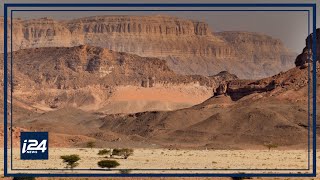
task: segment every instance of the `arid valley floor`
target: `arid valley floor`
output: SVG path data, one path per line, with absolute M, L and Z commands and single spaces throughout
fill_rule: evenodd
M 113 158 L 107 158 L 97 155 L 99 148 L 51 148 L 49 160 L 20 160 L 20 156 L 19 149 L 14 149 L 13 154 L 13 169 L 44 169 L 44 171 L 38 170 L 34 171 L 38 173 L 56 169 L 54 172 L 71 173 L 71 170 L 63 170 L 66 166 L 59 157 L 63 155 L 73 154 L 77 154 L 82 158 L 79 162 L 79 166 L 75 168 L 73 172 L 77 172 L 81 173 L 85 172 L 106 173 L 120 173 L 117 169 L 140 169 L 142 170 L 131 170 L 130 173 L 177 173 L 181 172 L 188 173 L 221 173 L 226 172 L 249 173 L 260 172 L 269 173 L 278 171 L 292 173 L 306 173 L 308 168 L 308 150 L 220 150 L 180 150 L 158 149 L 134 149 L 134 154 L 127 159 L 122 159 L 117 157 Z M 116 159 L 121 165 L 111 171 L 107 171 L 98 167 L 97 162 L 103 159 Z M 142 169 L 166 169 L 168 170 L 149 170 L 147 171 Z M 88 169 L 88 171 L 77 171 L 77 169 Z M 24 171 L 15 170 L 12 172 L 22 172 Z M 236 169 L 227 171 L 222 169 Z M 251 171 L 245 169 L 257 169 Z M 275 169 L 273 170 L 261 170 L 263 169 Z M 290 169 L 288 170 L 276 170 L 278 169 Z M 204 169 L 202 170 L 195 170 L 197 169 Z

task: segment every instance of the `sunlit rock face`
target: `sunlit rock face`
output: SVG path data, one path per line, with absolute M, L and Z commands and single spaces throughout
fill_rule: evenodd
M 170 68 L 176 72 L 182 74 L 190 74 L 213 75 L 225 70 L 235 74 L 241 78 L 259 78 L 269 76 L 292 67 L 296 54 L 289 52 L 280 40 L 262 34 L 245 32 L 224 32 L 214 33 L 209 27 L 207 23 L 193 20 L 185 19 L 169 16 L 156 15 L 154 16 L 99 16 L 82 18 L 70 20 L 57 20 L 45 18 L 28 20 L 14 19 L 12 24 L 13 48 L 13 52 L 21 49 L 43 47 L 70 47 L 84 44 L 106 48 L 116 51 L 136 54 L 145 57 L 156 57 L 166 60 Z M 9 21 L 9 33 L 11 24 Z M 3 49 L 3 41 L 0 45 Z M 2 35 L 3 27 L 0 33 Z

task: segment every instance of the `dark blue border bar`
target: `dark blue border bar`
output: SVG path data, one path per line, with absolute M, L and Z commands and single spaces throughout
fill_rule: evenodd
M 5 162 L 4 167 L 4 176 L 16 176 L 55 177 L 104 177 L 108 176 L 113 177 L 151 177 L 149 176 L 158 177 L 315 177 L 316 175 L 316 100 L 316 73 L 313 73 L 313 113 L 313 173 L 311 174 L 294 174 L 290 173 L 276 174 L 260 174 L 262 173 L 254 174 L 256 173 L 240 174 L 235 173 L 229 174 L 223 174 L 225 173 L 217 174 L 149 174 L 82 174 L 11 174 L 8 173 L 7 164 L 7 154 L 6 150 L 7 146 L 7 121 L 6 123 L 7 115 L 7 22 L 7 17 L 8 7 L 312 7 L 313 13 L 313 34 L 316 34 L 316 4 L 129 4 L 125 3 L 121 4 L 71 4 L 68 3 L 64 4 L 4 4 L 4 41 L 5 45 L 4 50 L 4 60 L 5 64 L 4 71 L 4 95 L 5 95 L 4 99 L 5 129 L 4 141 L 5 149 L 4 158 Z M 316 36 L 313 36 L 313 52 L 316 52 Z M 313 71 L 316 72 L 316 61 L 314 61 Z M 316 55 L 317 54 L 313 53 L 313 59 L 316 59 Z M 171 10 L 174 11 L 187 11 L 185 10 Z M 248 11 L 259 11 L 259 10 L 245 10 Z M 243 10 L 231 10 L 234 11 L 245 11 Z M 281 11 L 279 10 L 268 10 L 271 11 Z M 19 10 L 22 11 L 29 11 L 27 10 Z M 195 11 L 202 11 L 200 10 L 192 10 Z M 298 10 L 301 11 L 308 11 L 306 10 Z M 129 11 L 127 10 L 121 10 L 124 11 Z M 163 10 L 166 11 L 171 11 L 169 10 Z M 263 11 L 267 10 L 260 10 Z
M 118 168 L 120 169 L 111 169 L 107 171 L 111 171 L 127 170 L 138 171 L 189 171 L 187 170 L 194 171 L 226 171 L 230 170 L 235 171 L 245 171 L 243 170 L 250 171 L 299 171 L 297 170 L 302 171 L 311 170 L 309 169 L 126 169 L 122 169 Z M 69 171 L 69 169 L 12 169 L 10 170 L 28 171 L 42 171 L 46 170 L 55 171 Z M 91 168 L 93 169 L 74 169 L 72 170 L 81 171 L 105 171 L 105 169 L 97 169 Z
M 309 170 L 310 168 L 310 132 L 311 130 L 310 123 L 311 125 L 310 120 L 310 99 L 311 101 L 310 96 L 310 84 L 308 80 L 308 168 Z M 308 56 L 308 79 L 309 81 L 310 79 L 310 63 L 309 58 L 311 58 L 309 54 Z M 310 12 L 308 12 L 308 35 L 310 35 Z M 306 43 L 308 43 L 308 47 L 310 47 L 310 40 Z
M 12 118 L 13 120 L 13 45 L 12 38 L 13 40 L 12 35 L 13 23 L 13 13 L 11 10 L 10 15 L 11 16 L 10 19 L 11 23 L 10 24 L 10 56 L 11 54 L 10 60 L 11 58 L 10 67 L 10 100 L 10 115 L 11 125 L 10 123 L 11 128 L 10 130 L 11 134 L 10 138 L 11 138 L 11 157 L 11 162 L 10 160 L 11 166 L 11 170 L 13 166 L 13 155 L 12 157 L 13 151 L 13 137 L 12 133 L 13 125 Z
M 313 44 L 312 48 L 313 62 L 313 101 L 313 142 L 313 173 L 316 177 L 316 168 L 317 170 L 316 161 L 316 153 L 317 155 L 316 148 L 317 144 L 316 143 L 316 135 L 317 137 L 316 130 L 316 104 L 317 96 L 316 92 L 317 84 L 317 73 L 316 69 L 317 55 L 317 50 L 316 46 L 317 46 L 316 40 L 317 42 L 316 29 L 317 31 L 316 24 L 316 4 L 313 4 Z
M 156 11 L 189 11 L 198 11 L 203 12 L 210 11 L 208 12 L 215 11 L 224 11 L 222 12 L 229 11 L 234 12 L 234 11 L 238 12 L 239 11 L 241 12 L 254 11 L 262 12 L 267 11 L 273 11 L 288 12 L 286 11 L 294 12 L 298 11 L 299 12 L 308 12 L 308 34 L 310 34 L 310 10 L 256 10 L 142 10 L 136 10 L 138 9 L 132 10 L 79 10 L 81 9 L 73 10 L 57 10 L 53 9 L 49 10 L 22 10 L 18 9 L 20 10 L 11 10 L 11 23 L 13 20 L 13 12 L 17 12 L 21 11 L 26 12 L 35 12 L 33 11 L 40 12 L 38 11 L 43 12 L 52 11 L 56 12 L 63 11 L 74 11 L 78 12 L 87 11 L 93 12 L 94 11 L 103 11 L 101 12 L 109 11 L 113 12 L 114 11 L 126 11 L 124 12 L 131 11 L 144 11 L 142 12 L 149 11 L 153 12 Z M 252 169 L 243 169 L 239 168 L 227 169 L 189 169 L 187 170 L 202 171 L 222 171 L 220 170 L 227 171 L 263 171 L 261 170 L 270 171 L 303 171 L 310 170 L 310 145 L 309 138 L 310 140 L 309 131 L 311 129 L 308 129 L 308 163 L 307 167 L 309 168 L 293 169 L 289 168 L 285 169 L 283 168 L 275 169 L 269 168 L 271 169 L 258 169 L 260 168 Z M 161 171 L 161 170 L 170 171 L 184 171 L 187 169 L 129 169 L 127 170 L 144 171 L 152 171 L 156 170 Z M 21 171 L 27 170 L 31 171 L 48 170 L 46 169 L 25 169 L 13 168 L 12 149 L 12 145 L 11 147 L 11 170 L 23 170 Z M 77 169 L 77 171 L 88 171 L 88 169 Z M 11 129 L 13 124 L 12 119 L 12 115 L 13 113 L 11 111 Z M 109 171 L 117 171 L 122 169 L 112 169 Z M 11 62 L 13 61 L 12 58 L 12 50 L 11 53 Z M 99 169 L 89 169 L 91 170 L 95 170 L 100 171 Z M 53 169 L 56 170 L 66 170 L 64 169 Z M 12 102 L 11 104 L 11 110 L 13 107 Z M 310 119 L 308 117 L 308 125 Z M 11 25 L 11 29 L 13 29 L 12 24 Z M 308 98 L 308 105 L 309 103 L 310 102 Z M 12 141 L 13 143 L 12 138 L 11 138 L 11 143 Z M 11 45 L 12 43 L 12 38 L 11 40 Z M 11 78 L 11 82 L 12 80 L 14 78 Z M 12 137 L 12 131 L 11 133 L 11 137 Z M 13 63 L 12 66 L 13 68 Z M 309 82 L 308 85 L 309 87 Z
M 224 173 L 218 174 L 180 174 L 129 174 L 14 174 L 10 173 L 12 174 L 5 174 L 5 176 L 24 177 L 315 177 L 315 175 L 313 174 L 260 174 L 262 173 L 256 174 L 228 174 Z
M 263 11 L 268 12 L 309 12 L 309 10 L 262 10 L 264 9 L 258 10 L 227 10 L 229 9 L 223 10 L 191 10 L 193 9 L 187 10 L 142 10 L 104 10 L 76 10 L 72 9 L 74 10 L 13 10 L 10 12 L 28 12 L 32 11 L 37 12 L 48 12 L 46 11 L 54 12 L 59 11 L 63 12 L 65 11 L 70 12 L 68 11 L 72 12 L 77 11 L 75 12 L 81 11 L 90 12 L 97 11 L 95 12 L 106 11 L 117 11 L 124 12 L 122 11 L 129 12 L 142 11 L 146 11 L 146 12 L 150 11 L 155 12 L 153 11 L 165 12 L 176 11 L 180 12 L 193 11 L 198 12 L 196 11 L 205 12 L 215 11 L 222 12 L 265 12 Z
M 208 12 L 215 11 L 213 12 L 219 11 L 223 12 L 227 11 L 236 12 L 249 12 L 247 11 L 262 12 L 266 11 L 269 12 L 288 12 L 286 11 L 293 12 L 308 12 L 308 34 L 310 34 L 310 10 L 272 10 L 268 9 L 268 10 L 264 9 L 258 10 L 220 10 L 167 10 L 143 10 L 145 9 L 137 10 L 138 9 L 132 10 L 81 10 L 79 9 L 75 10 L 73 9 L 69 10 L 63 9 L 65 10 L 55 10 L 51 9 L 47 10 L 22 10 L 18 9 L 20 10 L 11 10 L 11 23 L 13 19 L 13 12 L 20 12 L 18 11 L 27 12 L 44 12 L 51 11 L 55 12 L 64 11 L 78 12 L 87 11 L 91 12 L 96 11 L 103 11 L 101 12 L 109 11 L 113 12 L 114 11 L 119 11 L 123 12 L 132 11 L 136 12 L 137 11 L 153 11 L 151 12 L 158 11 L 185 11 L 183 12 L 190 11 L 198 11 L 203 12 L 210 11 Z M 291 168 L 285 169 L 258 169 L 260 168 L 254 169 L 243 169 L 239 168 L 229 169 L 189 169 L 187 170 L 202 171 L 222 171 L 220 170 L 227 171 L 244 171 L 242 170 L 251 171 L 260 171 L 264 170 L 273 171 L 285 171 L 296 170 L 294 171 L 302 170 L 300 171 L 306 170 L 310 170 L 310 137 L 309 135 L 310 133 L 308 128 L 308 162 L 307 169 L 304 168 L 300 169 L 289 169 Z M 11 147 L 11 170 L 20 170 L 24 171 L 25 170 L 35 171 L 44 170 L 48 170 L 46 169 L 25 169 L 13 168 L 12 149 L 12 144 Z M 146 171 L 157 170 L 174 171 L 172 170 L 179 171 L 185 171 L 185 169 L 129 169 L 132 170 L 144 170 Z M 11 129 L 13 124 L 12 120 L 12 116 L 13 112 L 12 111 L 13 107 L 12 92 L 11 95 Z M 77 171 L 87 171 L 88 169 L 77 169 Z M 11 50 L 11 62 L 13 68 L 12 52 Z M 11 49 L 13 49 L 12 46 L 12 38 L 11 41 Z M 64 169 L 53 169 L 56 170 L 66 170 Z M 310 120 L 308 115 L 308 125 Z M 11 133 L 11 143 L 12 141 L 12 131 Z M 117 169 L 113 171 L 117 171 L 122 169 Z M 13 77 L 13 73 L 11 72 L 11 76 Z M 309 103 L 310 97 L 309 99 L 308 97 L 308 105 Z M 11 32 L 11 38 L 12 36 L 12 30 Z M 12 23 L 11 25 L 11 30 L 12 28 Z M 11 82 L 12 80 L 13 78 L 11 78 Z M 308 110 L 308 114 L 310 113 Z M 99 169 L 95 169 L 98 170 L 99 172 Z M 308 85 L 309 87 L 309 82 Z
M 8 143 L 7 138 L 8 140 L 7 133 L 7 95 L 8 97 L 7 90 L 7 50 L 7 23 L 8 25 L 7 18 L 7 6 L 8 5 L 4 4 L 4 87 L 3 85 L 4 91 L 4 175 L 6 175 L 7 171 L 7 160 L 8 162 L 7 155 L 7 149 Z
M 236 4 L 230 3 L 200 3 L 202 4 L 196 3 L 163 3 L 133 3 L 135 4 L 129 3 L 97 3 L 93 4 L 89 3 L 81 3 L 77 4 L 71 3 L 56 4 L 48 3 L 27 3 L 29 4 L 24 3 L 18 4 L 20 3 L 9 3 L 8 2 L 7 7 L 312 7 L 316 4 L 308 3 L 297 3 L 293 4 L 277 3 L 234 3 Z
M 63 11 L 72 12 L 77 11 L 75 12 L 90 11 L 88 12 L 103 11 L 101 12 L 109 11 L 113 12 L 114 11 L 135 11 L 133 12 L 140 11 L 153 11 L 151 12 L 158 11 L 182 11 L 186 12 L 187 11 L 198 11 L 203 12 L 210 11 L 208 12 L 215 11 L 213 12 L 219 11 L 226 12 L 224 11 L 239 12 L 256 11 L 260 12 L 269 11 L 273 12 L 274 11 L 285 12 L 289 11 L 292 12 L 308 12 L 308 34 L 310 34 L 310 11 L 308 10 L 273 10 L 267 9 L 269 10 L 142 10 L 136 10 L 138 9 L 132 10 L 84 10 L 80 9 L 74 10 L 52 10 L 54 9 L 46 10 L 22 10 L 18 9 L 20 10 L 11 10 L 11 22 L 13 18 L 12 12 L 35 12 L 33 11 L 39 12 L 44 12 L 51 11 L 56 12 Z M 239 168 L 229 169 L 189 169 L 187 170 L 202 171 L 222 171 L 220 170 L 227 171 L 260 171 L 264 170 L 273 171 L 288 171 L 292 170 L 297 171 L 310 170 L 310 133 L 310 129 L 308 129 L 308 163 L 307 168 L 295 169 L 280 169 L 282 168 L 276 169 L 258 169 L 260 168 L 252 169 L 243 169 Z M 142 171 L 140 170 L 149 171 L 157 170 L 159 171 L 163 170 L 168 171 L 185 171 L 185 169 L 130 169 L 128 170 Z M 13 168 L 12 151 L 11 154 L 11 170 L 23 170 L 21 171 L 27 170 L 31 171 L 48 170 L 46 169 L 25 169 Z M 88 171 L 88 169 L 75 169 L 78 171 Z M 100 171 L 102 169 L 89 169 L 92 170 Z M 115 169 L 111 171 L 117 171 L 122 169 Z M 310 120 L 309 115 L 308 117 L 308 125 Z M 55 170 L 66 170 L 64 169 L 52 169 Z M 12 119 L 11 117 L 11 127 L 12 125 Z M 308 98 L 308 105 L 310 101 Z M 308 114 L 310 114 L 309 109 L 308 110 Z M 11 25 L 11 30 L 12 28 L 12 23 Z M 11 57 L 11 61 L 12 63 L 12 59 Z M 308 85 L 309 87 L 309 82 Z

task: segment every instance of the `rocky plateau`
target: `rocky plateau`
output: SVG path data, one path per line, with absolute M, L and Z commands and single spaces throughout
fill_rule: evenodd
M 237 75 L 238 77 L 246 79 L 268 77 L 276 74 L 282 71 L 292 68 L 296 54 L 288 50 L 280 40 L 263 34 L 247 32 L 214 32 L 206 22 L 179 18 L 171 16 L 161 15 L 154 15 L 152 16 L 103 16 L 87 17 L 69 20 L 57 20 L 48 18 L 32 19 L 13 19 L 13 23 L 9 22 L 9 33 L 12 25 L 12 33 L 13 51 L 17 51 L 21 49 L 45 47 L 70 47 L 82 45 L 89 45 L 99 47 L 107 48 L 114 51 L 131 53 L 144 57 L 156 57 L 167 61 L 169 68 L 177 73 L 190 75 L 194 74 L 203 75 L 213 75 L 225 70 Z M 0 33 L 2 37 L 3 31 L 3 26 L 1 26 Z M 3 25 L 3 17 L 0 22 Z M 4 44 L 0 44 L 2 50 Z

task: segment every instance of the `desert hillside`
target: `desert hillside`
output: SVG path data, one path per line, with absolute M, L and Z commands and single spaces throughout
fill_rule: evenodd
M 99 113 L 91 113 L 71 108 L 54 111 L 16 121 L 19 126 L 33 130 L 40 128 L 45 131 L 75 135 L 80 135 L 93 138 L 101 145 L 116 146 L 126 146 L 141 147 L 142 145 L 138 142 L 144 142 L 143 147 L 148 146 L 155 145 L 163 147 L 180 148 L 197 148 L 230 149 L 262 148 L 265 143 L 274 143 L 283 148 L 301 149 L 307 146 L 308 133 L 307 102 L 308 83 L 307 80 L 308 74 L 306 68 L 297 67 L 291 70 L 273 77 L 264 79 L 257 81 L 244 81 L 243 85 L 239 85 L 240 80 L 233 80 L 228 83 L 229 84 L 224 94 L 217 95 L 198 105 L 188 108 L 172 111 L 157 111 L 123 114 L 114 114 L 110 115 Z M 65 123 L 64 127 L 59 126 L 62 119 Z M 77 142 L 77 146 L 81 146 L 81 142 Z M 273 84 L 271 88 L 269 84 Z M 294 137 L 295 141 L 291 141 Z
M 266 143 L 272 143 L 286 149 L 302 149 L 308 145 L 308 130 L 309 126 L 307 114 L 308 110 L 308 74 L 315 73 L 304 64 L 278 74 L 274 76 L 258 80 L 241 80 L 223 71 L 216 76 L 206 78 L 199 76 L 184 76 L 175 74 L 170 70 L 159 77 L 175 79 L 177 84 L 183 88 L 174 90 L 175 84 L 150 87 L 150 80 L 147 87 L 133 85 L 128 86 L 114 85 L 119 90 L 112 93 L 108 100 L 115 98 L 123 103 L 114 103 L 110 106 L 105 105 L 95 109 L 85 108 L 71 104 L 77 102 L 88 103 L 81 99 L 89 97 L 84 94 L 77 94 L 69 99 L 69 95 L 55 96 L 47 89 L 39 95 L 36 88 L 29 90 L 30 100 L 22 100 L 25 95 L 19 94 L 19 84 L 15 89 L 14 109 L 16 114 L 15 125 L 24 129 L 49 131 L 54 134 L 52 142 L 56 142 L 56 137 L 64 137 L 63 145 L 84 147 L 85 142 L 93 139 L 99 146 L 147 147 L 151 146 L 177 148 L 224 149 L 262 149 Z M 141 108 L 145 112 L 131 113 L 127 109 L 138 108 L 137 104 L 129 105 L 123 104 L 135 99 L 138 104 L 156 97 L 164 100 L 180 102 L 199 97 L 200 87 L 207 88 L 211 84 L 211 95 L 207 94 L 208 98 L 203 103 L 197 102 L 195 106 L 181 107 L 176 107 L 177 111 L 173 109 L 154 110 Z M 104 94 L 104 91 L 91 89 L 92 96 L 97 97 L 99 93 Z M 69 92 L 69 86 L 63 86 L 60 92 Z M 33 79 L 31 74 L 26 76 L 37 86 L 38 82 Z M 72 91 L 77 90 L 83 91 L 82 87 L 71 87 Z M 194 91 L 190 91 L 190 84 L 196 81 L 198 85 L 193 84 Z M 87 72 L 92 79 L 89 72 L 79 70 L 84 78 Z M 167 95 L 162 95 L 164 87 L 168 88 Z M 138 90 L 134 91 L 135 87 L 141 90 L 142 94 L 137 94 Z M 50 106 L 49 99 L 56 104 Z M 152 102 L 145 107 L 152 108 Z M 316 71 L 320 71 L 319 62 Z M 97 49 L 94 47 L 85 47 L 90 49 Z M 79 50 L 84 47 L 74 47 Z M 60 86 L 51 86 L 57 89 Z M 121 108 L 123 112 L 116 111 Z M 107 53 L 115 53 L 107 50 Z M 320 88 L 320 82 L 316 85 Z M 30 101 L 36 103 L 31 105 Z M 41 48 L 40 51 L 48 48 Z M 129 83 L 124 81 L 120 83 Z
M 24 108 L 42 111 L 51 111 L 68 107 L 72 107 L 79 108 L 86 111 L 96 111 L 110 114 L 117 113 L 132 113 L 145 111 L 162 110 L 174 110 L 192 106 L 200 103 L 212 96 L 219 82 L 224 80 L 237 78 L 236 76 L 223 72 L 214 76 L 207 77 L 198 75 L 181 75 L 176 73 L 169 68 L 166 61 L 156 58 L 142 57 L 132 54 L 115 52 L 105 48 L 81 45 L 74 47 L 50 47 L 18 50 L 13 53 L 14 64 L 13 69 L 13 102 Z
M 243 80 L 225 71 L 209 77 L 197 75 L 179 75 L 169 68 L 166 61 L 156 58 L 141 57 L 136 55 L 116 52 L 104 48 L 88 46 L 78 46 L 70 48 L 56 48 L 52 47 L 20 50 L 13 53 L 16 59 L 14 68 L 15 78 L 13 86 L 15 122 L 15 126 L 23 129 L 48 131 L 55 135 L 51 138 L 65 137 L 63 143 L 72 146 L 83 146 L 85 142 L 92 139 L 100 146 L 119 147 L 151 147 L 226 149 L 260 149 L 267 143 L 273 143 L 283 148 L 296 149 L 303 149 L 307 144 L 309 126 L 307 118 L 309 81 L 308 76 L 316 72 L 306 64 L 306 60 L 299 55 L 296 60 L 296 67 L 276 75 L 258 80 Z M 319 62 L 315 70 L 319 73 Z M 60 126 L 62 120 L 65 126 Z M 302 54 L 309 53 L 303 50 Z
M 206 22 L 179 18 L 170 16 L 165 16 L 156 15 L 152 16 L 102 16 L 88 17 L 70 20 L 58 20 L 45 18 L 28 20 L 16 19 L 13 20 L 13 52 L 21 49 L 43 47 L 71 47 L 85 44 L 94 46 L 107 48 L 114 51 L 130 53 L 145 57 L 155 57 L 163 59 L 168 62 L 169 68 L 180 74 L 186 74 L 213 75 L 225 70 L 236 75 L 241 78 L 260 78 L 270 76 L 293 67 L 293 64 L 296 54 L 289 51 L 287 49 L 280 40 L 259 33 L 239 32 L 224 32 L 216 33 L 210 28 Z M 0 34 L 4 34 L 1 26 Z

